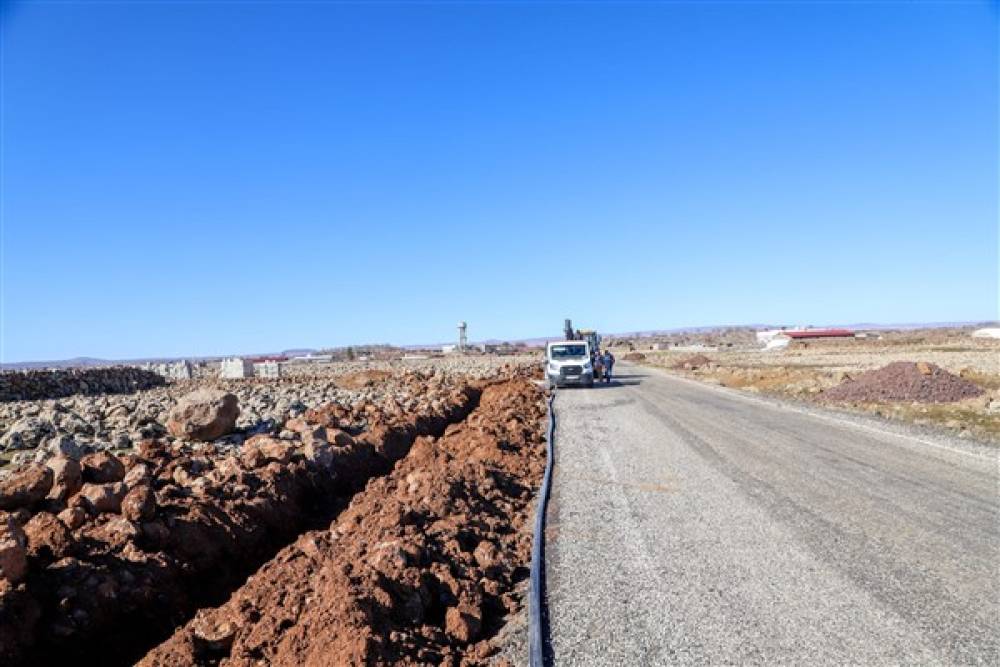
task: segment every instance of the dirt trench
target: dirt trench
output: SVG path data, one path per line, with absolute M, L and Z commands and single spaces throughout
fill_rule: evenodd
M 281 551 L 219 607 L 204 609 L 140 662 L 142 666 L 210 665 L 339 666 L 353 665 L 484 664 L 495 650 L 493 639 L 511 615 L 522 610 L 522 601 L 513 590 L 528 577 L 534 497 L 545 466 L 544 424 L 545 410 L 543 392 L 529 379 L 519 378 L 486 387 L 475 411 L 463 422 L 449 426 L 441 438 L 420 437 L 388 476 L 373 479 L 327 529 L 309 531 Z
M 327 524 L 371 478 L 386 474 L 420 436 L 441 435 L 447 426 L 463 420 L 478 404 L 481 386 L 466 385 L 437 397 L 438 409 L 415 416 L 374 415 L 368 430 L 353 438 L 340 436 L 335 444 L 290 442 L 267 437 L 251 439 L 240 451 L 228 455 L 204 454 L 192 446 L 146 441 L 124 460 L 124 480 L 105 485 L 127 493 L 120 509 L 86 513 L 81 502 L 81 525 L 71 530 L 43 508 L 24 520 L 30 552 L 27 580 L 0 590 L 0 665 L 131 665 L 202 608 L 220 604 L 257 569 L 304 531 Z M 130 513 L 125 507 L 137 487 L 144 505 Z M 311 412 L 313 419 L 323 420 L 323 410 Z

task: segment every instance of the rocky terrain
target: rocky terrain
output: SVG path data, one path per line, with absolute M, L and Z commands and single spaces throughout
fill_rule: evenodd
M 966 329 L 934 329 L 881 333 L 882 338 L 798 341 L 783 350 L 765 351 L 758 348 L 710 349 L 703 351 L 645 351 L 646 363 L 713 384 L 879 415 L 886 418 L 942 428 L 965 437 L 1000 443 L 1000 340 L 972 339 Z
M 78 453 L 126 450 L 143 439 L 169 436 L 166 426 L 167 415 L 182 395 L 203 387 L 222 389 L 235 395 L 241 407 L 236 432 L 228 434 L 220 444 L 237 445 L 254 433 L 273 432 L 289 418 L 300 415 L 310 407 L 332 402 L 357 408 L 373 405 L 392 410 L 410 410 L 417 400 L 406 388 L 406 377 L 445 377 L 457 373 L 472 379 L 490 376 L 506 365 L 532 364 L 536 357 L 484 357 L 430 359 L 399 362 L 349 362 L 300 367 L 286 377 L 275 379 L 254 378 L 235 380 L 222 380 L 210 377 L 164 384 L 163 379 L 154 374 L 156 387 L 127 394 L 107 393 L 95 395 L 73 392 L 78 374 L 68 371 L 52 371 L 43 383 L 44 372 L 9 374 L 18 376 L 31 375 L 50 388 L 55 395 L 76 394 L 58 398 L 0 402 L 0 465 L 6 462 L 20 464 L 32 460 L 41 460 L 55 452 L 70 450 Z M 399 372 L 403 381 L 379 382 L 384 378 Z M 364 427 L 365 415 L 359 412 L 356 428 Z M 135 377 L 148 377 L 145 371 L 127 369 L 142 374 Z M 74 380 L 65 385 L 58 383 L 67 378 Z M 104 372 L 110 369 L 99 369 L 85 373 Z
M 180 625 L 221 603 L 258 567 L 270 587 L 301 586 L 298 558 L 280 550 L 293 542 L 318 562 L 363 563 L 356 576 L 336 575 L 322 586 L 342 586 L 343 619 L 315 621 L 300 637 L 297 657 L 310 650 L 311 637 L 340 637 L 343 654 L 364 662 L 384 655 L 433 655 L 475 662 L 490 653 L 489 640 L 521 602 L 512 593 L 527 564 L 526 537 L 517 530 L 526 517 L 544 460 L 541 392 L 525 378 L 534 367 L 507 359 L 438 367 L 348 370 L 340 375 L 263 380 L 180 382 L 130 396 L 86 396 L 6 404 L 12 425 L 31 417 L 49 425 L 32 448 L 18 450 L 20 460 L 0 474 L 0 663 L 6 665 L 83 664 L 132 664 Z M 233 630 L 183 630 L 194 654 L 171 653 L 170 664 L 198 664 L 245 645 L 244 661 L 256 661 L 255 637 L 286 629 L 287 606 L 261 600 L 261 609 L 245 613 Z M 386 584 L 387 570 L 371 557 L 376 541 L 402 540 L 410 556 L 388 556 L 400 583 Z M 405 599 L 379 616 L 385 595 L 415 584 L 424 608 L 419 612 Z M 275 647 L 274 660 L 297 664 Z M 130 441 L 108 442 L 115 433 L 125 433 Z M 364 626 L 373 643 L 358 644 Z M 395 630 L 382 637 L 384 623 L 396 623 Z M 432 574 L 438 583 L 420 589 Z M 455 600 L 443 597 L 449 585 Z M 340 514 L 358 492 L 347 514 Z
M 38 370 L 0 372 L 0 402 L 45 399 L 65 397 L 77 394 L 90 395 L 132 393 L 136 391 L 164 385 L 166 381 L 162 376 L 147 370 L 122 366 L 106 368 L 86 369 L 67 369 L 50 371 Z

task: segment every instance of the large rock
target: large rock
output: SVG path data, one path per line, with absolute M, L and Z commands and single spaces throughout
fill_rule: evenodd
M 105 484 L 122 480 L 126 473 L 124 465 L 116 456 L 107 452 L 97 452 L 84 456 L 80 461 L 82 468 L 83 480 L 88 483 Z
M 127 491 L 124 483 L 95 484 L 84 484 L 79 494 L 85 502 L 86 506 L 95 514 L 110 513 L 118 513 L 121 508 L 122 501 Z
M 51 499 L 62 501 L 66 500 L 79 491 L 82 485 L 82 471 L 80 463 L 73 459 L 62 456 L 56 456 L 46 461 L 46 466 L 53 471 L 53 484 L 47 496 Z
M 28 562 L 27 545 L 27 539 L 22 529 L 15 520 L 13 516 L 5 513 L 0 513 L 0 579 L 5 579 L 12 584 L 16 584 L 23 580 L 27 573 Z
M 171 435 L 182 439 L 208 441 L 217 439 L 233 431 L 240 411 L 237 396 L 220 390 L 201 389 L 184 396 L 170 412 L 167 428 Z
M 12 450 L 33 449 L 39 446 L 45 438 L 54 433 L 55 429 L 51 422 L 32 416 L 21 419 L 12 425 L 0 439 L 0 451 Z
M 131 521 L 137 522 L 142 521 L 148 521 L 154 518 L 156 513 L 156 502 L 155 495 L 152 489 L 149 485 L 140 485 L 128 491 L 121 503 L 121 512 L 123 516 Z
M 61 558 L 67 553 L 72 543 L 72 537 L 66 525 L 53 514 L 46 512 L 38 512 L 23 527 L 27 540 L 28 555 L 35 557 L 42 556 L 54 560 Z
M 32 464 L 0 481 L 0 510 L 11 510 L 30 506 L 45 498 L 52 486 L 54 477 L 52 469 L 40 464 Z

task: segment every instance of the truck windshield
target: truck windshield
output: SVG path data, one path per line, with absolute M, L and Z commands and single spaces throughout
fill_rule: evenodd
M 586 356 L 586 346 L 583 344 L 569 344 L 565 345 L 558 345 L 550 347 L 550 354 L 552 359 L 563 359 L 581 357 Z

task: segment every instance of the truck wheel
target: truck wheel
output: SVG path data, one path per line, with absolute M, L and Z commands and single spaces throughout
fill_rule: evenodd
M 594 384 L 594 380 L 590 380 L 585 383 L 585 387 L 588 388 L 593 388 Z

